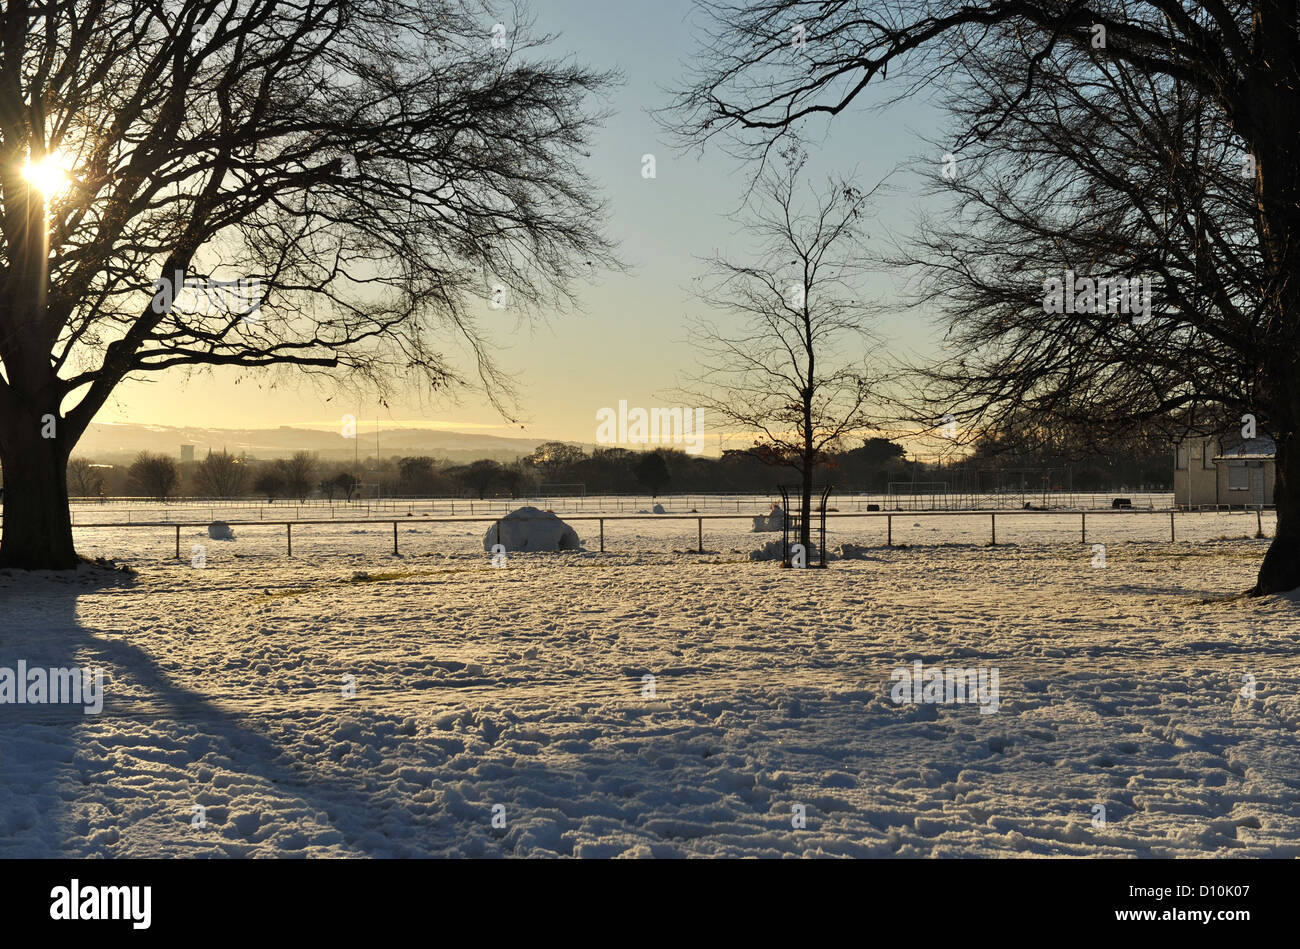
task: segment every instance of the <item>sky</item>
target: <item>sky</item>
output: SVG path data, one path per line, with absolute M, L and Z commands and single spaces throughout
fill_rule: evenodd
M 665 106 L 695 48 L 690 0 L 658 0 L 651 4 L 623 0 L 537 0 L 531 6 L 537 32 L 559 34 L 552 49 L 596 69 L 619 69 L 624 81 L 608 94 L 612 117 L 593 139 L 588 172 L 610 204 L 609 230 L 628 269 L 577 287 L 582 310 L 519 327 L 514 314 L 482 308 L 483 326 L 498 347 L 499 363 L 519 387 L 521 417 L 515 424 L 504 420 L 479 392 L 465 391 L 451 399 L 413 391 L 400 392 L 382 407 L 375 399 L 359 403 L 288 373 L 235 368 L 157 374 L 123 383 L 95 421 L 217 428 L 336 427 L 344 412 L 386 427 L 420 427 L 511 436 L 593 442 L 597 410 L 626 401 L 630 407 L 671 407 L 671 390 L 700 366 L 686 335 L 686 318 L 709 313 L 691 294 L 692 279 L 705 272 L 702 257 L 720 251 L 734 255 L 747 245 L 739 224 L 727 216 L 741 204 L 746 169 L 714 148 L 701 155 L 675 153 L 649 111 Z M 939 114 L 913 99 L 884 113 L 863 108 L 843 114 L 834 124 L 806 130 L 815 138 L 808 169 L 814 177 L 853 174 L 867 187 L 890 175 L 890 192 L 877 202 L 881 240 L 887 231 L 905 232 L 920 202 L 918 177 L 897 168 L 931 150 L 924 139 L 939 127 Z M 913 313 L 878 322 L 876 332 L 894 352 L 926 352 L 934 346 L 934 328 Z M 708 453 L 745 442 L 743 437 L 709 428 Z M 867 293 L 889 296 L 895 290 L 892 278 L 882 276 L 866 281 Z M 655 155 L 656 178 L 642 177 L 642 155 Z

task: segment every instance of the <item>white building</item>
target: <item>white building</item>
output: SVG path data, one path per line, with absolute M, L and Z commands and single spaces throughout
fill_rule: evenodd
M 1239 439 L 1224 449 L 1220 436 L 1196 432 L 1177 443 L 1175 452 L 1174 493 L 1175 505 L 1181 507 L 1218 506 L 1265 506 L 1274 504 L 1275 459 L 1276 447 L 1271 438 L 1264 436 L 1244 441 Z

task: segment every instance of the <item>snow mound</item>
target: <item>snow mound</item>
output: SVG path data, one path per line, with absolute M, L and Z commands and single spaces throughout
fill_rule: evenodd
M 781 541 L 773 540 L 766 543 L 757 550 L 749 552 L 749 561 L 781 561 Z M 817 546 L 813 543 L 809 548 L 806 563 L 811 564 L 819 562 L 819 555 Z M 827 561 L 841 559 L 842 555 L 832 551 L 827 552 Z M 865 550 L 854 545 L 843 545 L 859 551 Z
M 661 504 L 655 504 L 652 509 L 654 514 L 666 514 L 667 512 Z
M 771 512 L 767 515 L 758 515 L 753 518 L 752 532 L 778 531 L 783 529 L 785 518 L 785 514 L 779 504 L 774 503 Z
M 233 541 L 235 537 L 229 525 L 223 521 L 212 521 L 208 527 L 208 535 L 210 539 L 219 540 L 229 540 Z
M 554 514 L 528 505 L 511 512 L 489 527 L 484 535 L 483 549 L 490 552 L 495 544 L 501 543 L 507 551 L 576 550 L 580 548 L 581 542 L 577 532 Z

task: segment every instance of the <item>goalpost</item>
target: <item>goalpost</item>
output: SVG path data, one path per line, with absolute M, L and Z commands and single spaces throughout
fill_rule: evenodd
M 909 482 L 889 482 L 887 492 L 887 505 L 896 509 L 935 509 L 939 507 L 948 508 L 948 481 L 928 482 Z

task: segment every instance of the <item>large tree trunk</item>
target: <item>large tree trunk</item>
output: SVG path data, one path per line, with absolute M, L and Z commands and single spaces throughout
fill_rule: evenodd
M 1264 558 L 1255 585 L 1249 592 L 1253 597 L 1290 591 L 1300 587 L 1300 439 L 1293 435 L 1279 437 L 1277 447 L 1274 497 L 1277 514 L 1277 528 L 1275 537 Z
M 1245 124 L 1256 163 L 1256 186 L 1262 254 L 1266 277 L 1264 300 L 1270 307 L 1266 338 L 1260 341 L 1266 358 L 1264 393 L 1269 398 L 1271 426 L 1278 431 L 1274 498 L 1277 512 L 1277 530 L 1250 594 L 1257 596 L 1290 591 L 1300 587 L 1300 441 L 1297 437 L 1300 412 L 1300 287 L 1296 279 L 1300 266 L 1300 104 L 1292 81 L 1298 49 L 1294 0 L 1267 0 L 1255 4 L 1253 17 L 1256 42 L 1256 60 L 1246 79 L 1252 112 Z
M 59 570 L 73 569 L 79 564 L 74 548 L 68 500 L 67 477 L 68 451 L 62 438 L 43 438 L 41 417 L 25 413 L 16 413 L 0 420 L 0 461 L 4 475 L 3 532 L 0 536 L 0 568 Z

